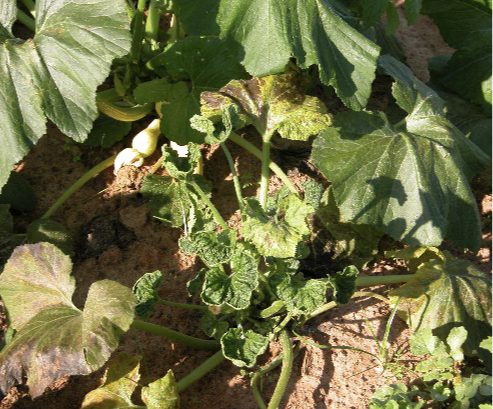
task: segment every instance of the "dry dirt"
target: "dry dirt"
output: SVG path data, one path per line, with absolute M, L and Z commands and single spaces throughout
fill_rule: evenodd
M 89 285 L 96 280 L 111 279 L 130 287 L 144 273 L 160 269 L 165 276 L 160 292 L 161 297 L 171 301 L 188 302 L 185 284 L 197 274 L 201 266 L 194 257 L 187 257 L 180 253 L 177 242 L 181 235 L 181 230 L 163 227 L 160 221 L 152 218 L 143 197 L 137 192 L 142 180 L 157 158 L 154 154 L 141 169 L 123 168 L 115 178 L 110 168 L 86 184 L 52 217 L 68 228 L 78 243 L 73 273 L 77 281 L 76 304 L 81 306 Z M 351 350 L 319 349 L 309 344 L 296 361 L 286 395 L 280 407 L 284 409 L 364 409 L 375 389 L 396 380 L 392 371 L 383 372 L 381 364 L 369 355 Z M 92 166 L 128 144 L 129 137 L 109 151 L 82 153 L 80 161 L 74 163 L 72 155 L 65 150 L 67 144 L 64 136 L 53 126 L 46 135 L 17 169 L 33 184 L 38 196 L 37 211 L 23 215 L 17 228 L 22 231 L 28 223 L 41 217 L 58 196 Z M 345 306 L 331 310 L 313 320 L 305 329 L 304 336 L 314 343 L 357 347 L 378 356 L 377 344 L 369 326 L 381 340 L 390 312 L 386 303 L 370 298 L 357 298 Z M 142 355 L 142 383 L 147 383 L 165 375 L 171 367 L 178 380 L 207 358 L 211 353 L 190 349 L 157 336 L 131 330 L 123 336 L 119 351 Z M 213 405 L 215 409 L 252 409 L 256 407 L 249 385 L 249 377 L 225 361 L 218 368 L 182 393 L 182 409 L 201 409 Z M 0 409 L 23 408 L 63 409 L 79 408 L 85 394 L 99 385 L 102 370 L 90 376 L 75 376 L 60 380 L 34 402 L 27 395 L 27 388 L 23 386 L 12 389 L 0 402 Z M 403 20 L 398 33 L 413 68 L 419 77 L 426 79 L 426 58 L 448 49 L 429 19 L 422 16 L 414 27 L 407 27 Z M 239 222 L 231 176 L 220 150 L 203 148 L 205 159 L 205 176 L 214 183 L 213 200 L 230 225 L 235 225 Z M 159 305 L 150 321 L 195 336 L 204 337 L 199 330 L 199 313 Z M 398 317 L 393 324 L 390 334 L 389 359 L 398 355 L 410 367 L 416 359 L 408 352 L 410 331 Z M 231 149 L 241 175 L 259 176 L 259 162 L 231 144 Z M 489 269 L 491 234 L 485 234 L 485 246 L 478 255 L 469 256 L 484 269 Z M 370 264 L 364 274 L 392 274 L 401 267 L 381 261 Z M 491 196 L 479 190 L 477 199 L 483 202 L 483 215 L 491 215 Z M 272 392 L 279 372 L 275 371 L 264 381 L 264 396 L 268 397 Z M 297 185 L 307 177 L 294 169 L 290 175 Z M 262 359 L 264 363 L 279 352 L 275 345 Z M 277 179 L 272 177 L 272 190 L 279 186 Z M 252 186 L 247 194 L 254 194 L 256 186 Z M 380 287 L 371 290 L 381 292 L 387 289 Z M 403 378 L 408 383 L 413 378 Z

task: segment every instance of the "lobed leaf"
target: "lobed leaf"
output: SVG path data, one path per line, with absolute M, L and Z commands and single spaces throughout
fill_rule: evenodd
M 491 80 L 492 70 L 491 65 L 492 29 L 491 24 L 492 14 L 491 1 L 473 0 L 424 0 L 423 7 L 423 14 L 429 15 L 437 25 L 442 36 L 449 45 L 457 50 L 453 55 L 440 77 L 440 82 L 448 88 L 462 96 L 483 105 L 490 114 L 492 101 Z
M 65 375 L 87 374 L 101 367 L 117 347 L 119 338 L 129 328 L 132 321 L 135 303 L 130 289 L 110 280 L 99 281 L 91 285 L 83 311 L 76 308 L 71 300 L 75 287 L 74 279 L 70 275 L 71 266 L 70 259 L 54 246 L 48 243 L 18 246 L 7 263 L 0 279 L 0 293 L 8 311 L 12 327 L 17 330 L 15 337 L 0 353 L 0 369 L 5 376 L 0 378 L 0 388 L 5 392 L 16 383 L 21 383 L 26 374 L 32 397 L 39 396 L 51 383 Z
M 255 363 L 258 356 L 265 352 L 269 343 L 269 338 L 257 333 L 252 330 L 243 331 L 238 328 L 231 328 L 222 336 L 221 341 L 222 350 L 225 357 L 233 362 L 237 367 L 252 367 Z
M 0 7 L 0 15 L 4 15 L 0 32 L 0 105 L 9 109 L 0 111 L 0 132 L 4 148 L 0 153 L 0 188 L 4 185 L 12 168 L 46 132 L 46 119 L 53 121 L 63 133 L 80 142 L 84 140 L 89 132 L 97 112 L 95 100 L 95 89 L 106 77 L 113 59 L 125 55 L 130 49 L 130 33 L 124 5 L 120 0 L 101 1 L 77 0 L 36 1 L 36 31 L 33 38 L 24 41 L 13 38 L 9 32 L 13 17 L 12 10 L 16 8 L 16 0 L 4 0 Z
M 414 331 L 434 330 L 434 334 L 445 340 L 452 328 L 459 325 L 463 326 L 467 332 L 467 339 L 463 347 L 467 355 L 481 355 L 480 344 L 491 332 L 491 280 L 470 262 L 466 260 L 454 259 L 449 257 L 443 261 L 439 260 L 432 260 L 421 265 L 411 280 L 396 290 L 392 290 L 389 294 L 392 303 L 396 304 L 401 296 L 398 306 L 398 314 L 404 319 Z
M 135 312 L 139 318 L 144 319 L 151 317 L 154 312 L 154 307 L 157 302 L 158 304 L 159 298 L 157 292 L 162 282 L 163 277 L 161 271 L 157 270 L 153 272 L 145 274 L 136 281 L 132 289 L 136 302 Z
M 258 77 L 283 72 L 290 59 L 294 57 L 301 68 L 308 68 L 313 65 L 318 65 L 322 82 L 335 88 L 339 96 L 349 108 L 358 110 L 365 106 L 371 90 L 371 84 L 374 78 L 379 48 L 344 20 L 350 15 L 343 5 L 335 0 L 306 0 L 301 3 L 295 0 L 280 1 L 274 0 L 210 0 L 205 3 L 201 0 L 186 1 L 178 0 L 179 13 L 187 32 L 193 35 L 219 35 L 251 75 Z

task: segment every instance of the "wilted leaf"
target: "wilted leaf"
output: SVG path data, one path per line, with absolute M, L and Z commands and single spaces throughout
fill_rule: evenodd
M 256 333 L 252 330 L 243 331 L 238 328 L 232 328 L 225 333 L 221 339 L 222 350 L 225 357 L 233 362 L 236 366 L 241 367 L 245 366 L 250 367 L 255 364 L 258 356 L 265 352 L 269 343 L 268 337 Z
M 444 261 L 432 260 L 421 265 L 411 280 L 399 288 L 388 293 L 394 305 L 401 296 L 398 306 L 398 314 L 404 319 L 415 332 L 433 328 L 435 334 L 445 340 L 452 328 L 458 326 L 464 326 L 468 335 L 463 349 L 467 355 L 477 355 L 481 341 L 491 333 L 491 305 L 492 301 L 491 288 L 491 280 L 469 261 L 449 257 Z
M 342 271 L 337 272 L 334 277 L 328 277 L 329 283 L 333 287 L 334 291 L 334 295 L 335 301 L 339 304 L 345 304 L 349 302 L 354 293 L 356 289 L 356 280 L 359 273 L 358 269 L 353 266 L 348 266 Z
M 140 356 L 133 356 L 123 352 L 111 360 L 111 361 L 105 373 L 105 379 L 103 385 L 87 394 L 82 404 L 81 409 L 110 409 L 137 408 L 137 405 L 132 404 L 131 397 L 138 384 L 140 378 L 139 369 Z
M 305 90 L 306 84 L 302 77 L 296 74 L 283 74 L 245 80 L 233 80 L 216 92 L 205 92 L 201 95 L 202 113 L 203 117 L 212 117 L 219 116 L 230 105 L 237 105 L 248 122 L 253 124 L 262 135 L 272 135 L 273 131 L 278 131 L 282 137 L 297 140 L 307 140 L 310 136 L 318 134 L 321 130 L 331 124 L 331 117 L 326 113 L 326 109 L 322 102 L 317 98 L 306 95 Z
M 39 396 L 47 386 L 62 376 L 77 374 L 87 374 L 101 367 L 118 345 L 119 337 L 128 330 L 133 319 L 135 304 L 131 290 L 118 283 L 108 280 L 99 281 L 91 285 L 83 311 L 76 308 L 71 300 L 75 287 L 75 280 L 70 275 L 71 265 L 69 257 L 48 242 L 18 247 L 9 260 L 0 278 L 0 293 L 8 311 L 12 327 L 17 330 L 15 337 L 0 353 L 0 369 L 5 376 L 0 378 L 0 388 L 5 392 L 16 383 L 21 383 L 25 374 L 32 397 Z
M 185 254 L 190 255 L 196 254 L 200 256 L 203 262 L 210 268 L 229 261 L 231 257 L 236 237 L 235 231 L 229 230 L 218 233 L 213 231 L 207 232 L 202 231 L 182 238 L 179 243 L 181 249 Z
M 151 273 L 147 273 L 145 274 L 137 280 L 132 289 L 134 295 L 136 300 L 136 306 L 135 310 L 138 317 L 142 319 L 146 319 L 153 315 L 155 304 L 159 301 L 159 297 L 157 293 L 162 281 L 162 272 L 158 270 Z
M 201 328 L 205 334 L 209 337 L 219 339 L 228 331 L 229 325 L 227 321 L 218 320 L 214 314 L 210 311 L 206 311 L 201 319 Z
M 96 87 L 101 84 L 106 77 L 113 59 L 125 55 L 130 48 L 130 33 L 124 5 L 121 1 L 57 0 L 36 2 L 36 31 L 33 38 L 25 41 L 13 38 L 8 31 L 12 23 L 11 11 L 16 8 L 16 0 L 3 0 L 0 4 L 0 15 L 7 14 L 4 29 L 0 31 L 0 106 L 9 108 L 0 110 L 0 132 L 3 147 L 0 153 L 0 188 L 4 185 L 12 168 L 46 132 L 46 122 L 47 118 L 55 123 L 62 132 L 78 141 L 83 141 L 89 132 L 97 112 L 95 100 Z

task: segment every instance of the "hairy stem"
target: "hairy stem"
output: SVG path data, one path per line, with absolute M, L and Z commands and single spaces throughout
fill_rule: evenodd
M 252 376 L 251 382 L 251 386 L 254 397 L 259 409 L 267 409 L 267 405 L 264 402 L 259 389 L 259 384 L 264 374 L 265 374 L 278 367 L 283 361 L 283 355 L 278 355 L 273 361 L 263 367 Z
M 259 200 L 261 207 L 265 208 L 268 195 L 269 185 L 269 178 L 270 174 L 269 170 L 270 158 L 270 138 L 263 138 L 262 147 L 262 155 L 261 176 L 260 193 Z
M 220 349 L 213 355 L 196 368 L 182 379 L 176 383 L 176 385 L 178 392 L 181 392 L 193 383 L 200 379 L 209 372 L 216 368 L 219 364 L 225 360 L 225 358 Z
M 181 333 L 162 326 L 138 320 L 134 320 L 131 326 L 132 328 L 149 332 L 162 336 L 174 341 L 196 349 L 216 351 L 220 349 L 220 345 L 219 341 L 211 340 L 206 340 L 186 335 Z
M 229 137 L 230 140 L 241 146 L 248 151 L 261 160 L 263 159 L 262 152 L 252 144 L 234 132 L 232 132 Z M 298 191 L 289 179 L 287 175 L 283 172 L 281 168 L 269 159 L 269 167 L 283 182 L 289 189 L 293 193 L 299 195 Z
M 95 166 L 87 172 L 81 177 L 64 192 L 58 199 L 48 210 L 41 218 L 44 219 L 51 217 L 56 210 L 74 193 L 93 177 L 98 174 L 105 169 L 113 165 L 116 155 L 114 155 L 109 158 L 103 161 Z
M 228 227 L 226 223 L 220 214 L 217 209 L 207 196 L 196 182 L 190 182 L 190 185 L 194 187 L 195 191 L 197 192 L 200 197 L 209 208 L 213 214 L 214 217 L 216 221 L 224 230 L 228 230 Z
M 281 373 L 267 409 L 277 409 L 286 390 L 289 379 L 292 371 L 293 363 L 293 355 L 292 344 L 287 331 L 283 330 L 280 335 L 280 340 L 283 352 L 283 357 L 282 364 Z
M 238 176 L 232 156 L 230 152 L 225 143 L 226 142 L 222 142 L 220 145 L 224 152 L 226 157 L 233 176 L 233 180 L 235 191 L 237 198 L 240 211 L 241 213 L 243 210 L 243 199 L 240 182 Z

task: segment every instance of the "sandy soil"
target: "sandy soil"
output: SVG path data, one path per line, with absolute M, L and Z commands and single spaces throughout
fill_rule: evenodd
M 139 190 L 143 178 L 157 159 L 154 154 L 141 169 L 123 168 L 115 178 L 110 168 L 85 185 L 55 214 L 54 219 L 68 228 L 77 243 L 73 274 L 77 280 L 76 305 L 82 305 L 89 285 L 96 280 L 111 279 L 130 287 L 143 273 L 160 270 L 166 275 L 159 296 L 171 301 L 188 302 L 185 284 L 197 274 L 201 266 L 195 257 L 184 256 L 179 250 L 177 242 L 181 235 L 180 229 L 164 228 L 159 220 L 153 219 Z M 321 349 L 308 345 L 296 361 L 292 378 L 281 409 L 365 409 L 372 393 L 379 387 L 396 380 L 393 371 L 383 371 L 381 362 L 367 354 L 349 350 Z M 29 179 L 38 194 L 38 209 L 20 218 L 17 229 L 22 232 L 28 223 L 40 217 L 60 194 L 92 166 L 129 144 L 130 136 L 109 151 L 91 152 L 83 150 L 80 161 L 74 162 L 72 156 L 65 151 L 65 137 L 53 126 L 17 170 Z M 347 305 L 329 311 L 310 322 L 303 335 L 314 343 L 356 347 L 378 355 L 377 343 L 370 327 L 374 330 L 378 339 L 382 337 L 390 312 L 386 303 L 370 298 L 356 298 Z M 142 380 L 144 384 L 163 376 L 172 368 L 178 380 L 208 357 L 210 353 L 194 350 L 152 335 L 131 330 L 123 337 L 119 351 L 143 355 Z M 182 408 L 199 409 L 214 405 L 214 409 L 252 409 L 256 407 L 249 386 L 249 377 L 225 361 L 213 372 L 182 393 Z M 60 380 L 38 399 L 31 401 L 24 386 L 14 388 L 0 401 L 0 409 L 23 408 L 69 409 L 79 408 L 85 394 L 99 385 L 102 370 L 89 376 L 75 376 Z M 449 51 L 428 18 L 422 17 L 414 27 L 406 27 L 404 20 L 398 33 L 412 67 L 420 78 L 427 79 L 426 60 L 437 52 Z M 213 201 L 232 227 L 239 223 L 231 177 L 221 152 L 217 147 L 203 148 L 206 175 L 214 184 Z M 203 337 L 198 325 L 199 313 L 159 305 L 150 321 L 198 337 Z M 410 329 L 397 317 L 390 332 L 389 359 L 398 357 L 411 367 L 416 360 L 409 352 Z M 231 150 L 241 175 L 258 177 L 259 162 L 231 143 Z M 484 269 L 490 269 L 491 226 L 485 226 L 485 244 L 479 255 L 468 255 Z M 401 270 L 401 266 L 381 260 L 371 263 L 363 274 L 391 274 Z M 478 183 L 476 192 L 485 217 L 491 217 L 491 196 L 483 183 Z M 267 398 L 272 393 L 278 374 L 274 372 L 265 378 L 264 394 Z M 296 168 L 289 172 L 295 184 L 300 184 L 308 177 Z M 274 345 L 261 361 L 266 362 L 278 353 L 279 349 Z M 273 176 L 270 189 L 275 190 L 281 183 Z M 385 287 L 371 289 L 377 292 L 385 292 Z M 252 186 L 247 194 L 254 194 L 256 186 Z M 52 174 L 60 176 L 54 184 Z M 414 378 L 403 378 L 408 383 Z

